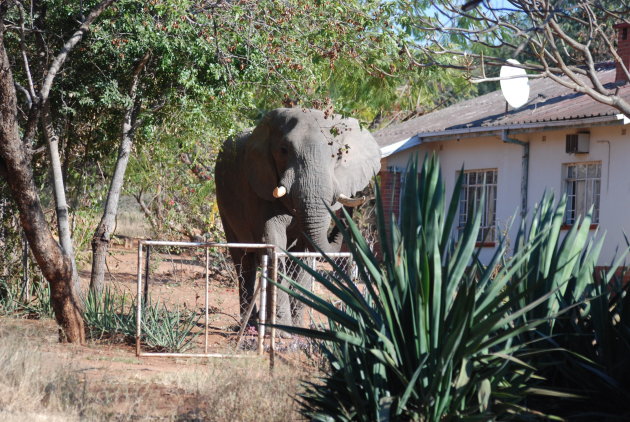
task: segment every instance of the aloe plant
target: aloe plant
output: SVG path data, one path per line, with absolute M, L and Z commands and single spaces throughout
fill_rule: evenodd
M 350 220 L 347 229 L 337 220 L 352 253 L 365 289 L 363 294 L 345 273 L 330 260 L 337 273 L 328 280 L 298 260 L 343 306 L 339 308 L 289 280 L 293 288 L 278 286 L 328 318 L 329 326 L 311 329 L 296 327 L 278 327 L 287 331 L 323 340 L 322 349 L 330 364 L 321 380 L 308 382 L 301 398 L 303 414 L 314 420 L 339 421 L 408 420 L 437 421 L 460 420 L 489 420 L 527 414 L 524 398 L 532 392 L 534 369 L 519 357 L 528 343 L 519 341 L 523 334 L 546 322 L 546 318 L 523 317 L 546 305 L 559 288 L 544 292 L 531 299 L 521 286 L 528 274 L 523 268 L 541 240 L 541 235 L 529 238 L 509 260 L 505 260 L 506 242 L 501 238 L 489 265 L 482 265 L 477 258 L 476 242 L 482 210 L 477 209 L 460 232 L 455 226 L 461 182 L 461 175 L 448 202 L 437 158 L 425 158 L 419 177 L 416 161 L 410 164 L 406 174 L 399 226 L 384 217 L 380 194 L 377 187 L 378 228 L 383 256 L 381 261 L 372 252 L 356 226 Z M 545 393 L 541 387 L 536 392 Z
M 169 310 L 164 304 L 160 307 L 159 303 L 154 305 L 145 307 L 144 312 L 144 317 L 142 322 L 143 336 L 142 340 L 146 343 L 148 347 L 158 351 L 173 352 L 183 352 L 192 347 L 194 339 L 201 333 L 198 331 L 193 331 L 196 327 L 201 315 L 191 311 L 177 307 L 173 310 Z
M 182 352 L 192 347 L 194 339 L 200 334 L 195 329 L 201 316 L 193 311 L 177 307 L 169 310 L 166 305 L 154 302 L 150 299 L 143 305 L 142 336 L 141 340 L 149 348 L 156 351 L 173 352 Z M 89 337 L 97 339 L 106 338 L 118 338 L 131 342 L 136 338 L 136 328 L 135 301 L 128 298 L 127 294 L 118 295 L 107 286 L 101 294 L 90 292 L 87 297 L 84 316 L 88 330 Z

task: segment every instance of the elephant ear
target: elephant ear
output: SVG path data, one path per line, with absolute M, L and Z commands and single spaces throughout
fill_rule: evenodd
M 345 123 L 343 133 L 335 137 L 335 146 L 340 145 L 342 156 L 335 169 L 335 177 L 337 186 L 339 193 L 351 196 L 365 188 L 372 177 L 380 171 L 380 148 L 370 133 L 366 130 L 360 127 L 356 119 L 344 119 Z
M 247 177 L 249 184 L 258 196 L 269 201 L 273 201 L 273 191 L 277 185 L 278 180 L 273 159 L 270 148 L 270 116 L 266 116 L 256 127 L 248 138 L 245 143 L 245 151 L 244 155 L 246 166 Z

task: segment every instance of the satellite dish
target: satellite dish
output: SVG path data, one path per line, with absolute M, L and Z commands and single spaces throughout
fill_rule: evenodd
M 505 65 L 500 67 L 500 84 L 502 93 L 508 104 L 514 108 L 518 108 L 527 103 L 530 91 L 528 79 L 526 75 L 526 71 L 523 69 L 507 65 Z M 507 62 L 513 64 L 520 64 L 516 59 L 508 59 Z

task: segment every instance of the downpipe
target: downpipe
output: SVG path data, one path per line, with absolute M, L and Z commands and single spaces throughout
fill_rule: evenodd
M 528 193 L 529 171 L 529 164 L 530 146 L 529 142 L 525 142 L 514 138 L 509 138 L 509 132 L 508 129 L 501 131 L 501 140 L 505 143 L 509 143 L 519 145 L 523 147 L 522 164 L 521 187 L 521 214 L 522 220 L 526 218 L 528 210 Z

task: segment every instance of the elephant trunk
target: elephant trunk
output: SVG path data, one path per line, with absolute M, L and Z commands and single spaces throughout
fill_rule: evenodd
M 309 176 L 296 181 L 296 188 L 294 194 L 294 199 L 297 204 L 298 216 L 299 221 L 304 233 L 313 245 L 325 252 L 336 252 L 340 249 L 341 243 L 329 241 L 328 232 L 331 220 L 331 216 L 327 207 L 331 205 L 334 197 L 333 182 L 331 176 L 326 174 L 320 169 L 308 169 L 302 173 Z
M 331 218 L 327 210 L 322 204 L 321 208 L 310 213 L 305 216 L 303 224 L 305 234 L 314 246 L 325 252 L 336 252 L 339 250 L 340 244 L 330 243 L 328 236 L 328 229 L 330 225 Z

